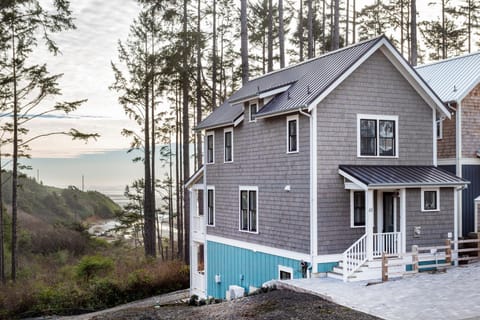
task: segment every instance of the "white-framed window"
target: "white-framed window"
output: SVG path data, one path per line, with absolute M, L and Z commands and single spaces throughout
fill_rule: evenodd
M 215 226 L 215 188 L 212 186 L 208 186 L 207 189 L 207 226 Z
M 205 268 L 205 261 L 204 248 L 204 244 L 202 243 L 198 243 L 196 247 L 197 249 L 197 269 L 196 271 L 201 274 L 204 274 Z
M 351 190 L 350 193 L 351 220 L 351 228 L 365 227 L 366 202 L 366 198 L 365 191 L 361 190 Z
M 299 120 L 298 115 L 292 115 L 294 116 L 289 116 L 286 118 L 287 136 L 287 153 L 294 153 L 298 152 L 299 138 Z
M 204 190 L 202 189 L 198 189 L 197 191 L 196 189 L 197 195 L 196 199 L 197 203 L 196 207 L 197 209 L 197 216 L 203 216 L 204 214 L 204 208 L 203 204 L 204 198 Z
M 436 121 L 436 134 L 437 140 L 441 140 L 443 137 L 443 121 L 444 120 L 440 119 Z
M 258 187 L 246 186 L 239 186 L 239 230 L 245 232 L 258 233 Z
M 421 189 L 421 209 L 423 212 L 434 211 L 439 211 L 440 209 L 440 195 L 439 188 L 424 188 L 426 189 Z
M 213 164 L 214 162 L 214 144 L 215 146 L 214 132 L 210 132 L 206 134 L 206 161 L 207 159 L 206 163 L 209 164 Z
M 280 265 L 278 265 L 278 279 L 281 280 L 288 280 L 293 279 L 293 268 Z
M 253 102 L 249 104 L 249 122 L 256 122 L 256 116 L 258 109 L 258 104 L 257 102 Z
M 229 162 L 233 162 L 233 128 L 226 128 L 228 129 L 224 129 L 224 161 L 225 163 Z
M 365 115 L 357 114 L 357 157 L 398 157 L 398 116 L 372 115 Z

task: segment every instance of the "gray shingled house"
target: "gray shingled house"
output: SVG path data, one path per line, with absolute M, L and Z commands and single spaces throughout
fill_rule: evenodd
M 204 132 L 205 148 L 205 165 L 187 183 L 191 197 L 191 286 L 192 294 L 225 298 L 230 286 L 235 285 L 247 291 L 271 279 L 302 278 L 305 265 L 315 275 L 326 274 L 346 280 L 355 279 L 380 278 L 380 271 L 369 267 L 384 252 L 391 256 L 402 257 L 414 245 L 442 245 L 448 237 L 457 239 L 458 231 L 457 195 L 469 182 L 437 167 L 436 123 L 439 117 L 450 118 L 450 113 L 438 97 L 384 36 L 356 44 L 251 80 L 196 127 Z

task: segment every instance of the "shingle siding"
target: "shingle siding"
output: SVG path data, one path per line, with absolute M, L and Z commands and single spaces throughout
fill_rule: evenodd
M 234 163 L 223 163 L 224 152 L 223 147 L 224 140 L 223 129 L 215 129 L 215 164 L 205 166 L 208 184 L 215 186 L 215 211 L 216 216 L 215 227 L 208 227 L 207 233 L 213 235 L 289 250 L 305 253 L 309 252 L 310 237 L 309 174 L 309 119 L 299 114 L 299 153 L 286 154 L 286 117 L 282 116 L 249 122 L 248 108 L 245 113 L 245 120 L 238 126 L 234 128 L 233 139 Z M 258 186 L 258 234 L 239 232 L 239 186 Z M 286 185 L 290 185 L 291 191 L 287 193 L 284 189 Z
M 437 140 L 437 147 L 438 159 L 442 159 L 455 158 L 456 152 L 456 114 L 452 114 L 451 119 L 444 119 L 442 125 L 442 138 Z
M 440 188 L 440 211 L 424 212 L 421 211 L 421 189 L 407 189 L 407 198 L 406 233 L 406 239 L 407 251 L 411 251 L 411 245 L 428 246 L 435 246 L 444 245 L 450 231 L 453 236 L 454 226 L 454 196 L 452 188 Z M 414 228 L 418 226 L 421 230 L 421 234 L 417 237 L 414 237 Z
M 477 158 L 476 154 L 480 149 L 480 85 L 477 85 L 462 102 L 461 106 L 462 118 L 462 157 L 467 158 Z
M 319 105 L 317 113 L 318 143 L 317 157 L 318 191 L 318 242 L 319 254 L 341 253 L 364 233 L 364 228 L 350 228 L 350 192 L 344 189 L 344 182 L 338 173 L 338 164 L 375 165 L 433 165 L 433 149 L 432 110 L 401 75 L 382 53 L 377 51 Z M 397 159 L 357 158 L 357 114 L 388 115 L 398 115 L 399 155 Z

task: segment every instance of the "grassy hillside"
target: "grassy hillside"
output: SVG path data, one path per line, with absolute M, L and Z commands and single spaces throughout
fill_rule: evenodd
M 120 209 L 119 206 L 106 196 L 96 191 L 91 191 L 83 192 L 75 187 L 70 187 L 66 189 L 62 189 L 43 185 L 38 183 L 34 179 L 27 177 L 19 178 L 18 203 L 19 209 L 31 215 L 41 219 L 49 223 L 68 222 L 83 220 L 90 217 L 107 218 L 113 218 L 115 211 Z M 11 205 L 12 186 L 9 172 L 2 174 L 3 181 L 9 181 L 3 184 L 3 200 L 7 207 Z

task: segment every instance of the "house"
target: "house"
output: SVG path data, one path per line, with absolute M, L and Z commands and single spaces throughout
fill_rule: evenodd
M 437 94 L 452 114 L 451 119 L 446 118 L 438 121 L 437 137 L 438 141 L 438 166 L 452 172 L 459 176 L 471 181 L 471 185 L 460 194 L 459 205 L 459 212 L 463 212 L 460 222 L 460 235 L 467 236 L 471 232 L 478 232 L 478 225 L 474 222 L 478 220 L 475 214 L 475 199 L 480 196 L 480 52 L 444 60 L 430 64 L 417 67 L 417 71 Z
M 186 184 L 191 196 L 191 294 L 224 298 L 231 285 L 241 287 L 248 292 L 268 280 L 304 277 L 305 265 L 316 275 L 325 273 L 348 281 L 361 268 L 366 268 L 365 277 L 380 278 L 380 271 L 369 268 L 383 252 L 400 257 L 410 250 L 412 245 L 442 245 L 448 237 L 457 239 L 458 233 L 457 196 L 469 182 L 437 167 L 437 141 L 435 131 L 438 117 L 450 118 L 450 112 L 438 97 L 384 36 L 344 48 L 249 81 L 195 128 L 204 132 L 204 165 Z

